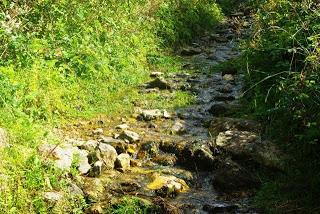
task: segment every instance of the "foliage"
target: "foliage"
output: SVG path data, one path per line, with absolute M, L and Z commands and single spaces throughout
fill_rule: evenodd
M 286 204 L 292 206 L 296 209 L 311 209 L 317 205 L 314 196 L 319 194 L 319 183 L 313 179 L 319 175 L 319 140 L 320 134 L 319 130 L 320 120 L 320 91 L 319 82 L 320 78 L 319 67 L 320 51 L 319 47 L 320 41 L 319 33 L 320 25 L 320 8 L 319 3 L 309 0 L 296 1 L 280 0 L 269 0 L 267 1 L 255 1 L 258 9 L 255 19 L 255 28 L 247 47 L 246 59 L 247 85 L 246 98 L 251 101 L 251 111 L 264 122 L 267 134 L 275 139 L 291 157 L 288 163 L 287 174 L 275 181 L 266 185 L 259 194 L 259 202 L 263 202 L 265 208 L 278 212 L 287 207 L 281 205 Z M 308 188 L 313 191 L 305 192 L 306 182 Z M 287 195 L 288 187 L 291 192 Z M 306 196 L 301 198 L 301 194 Z
M 320 87 L 316 84 L 319 80 L 319 45 L 320 39 L 317 33 L 320 27 L 319 22 L 320 18 L 319 13 L 319 7 L 308 0 L 300 2 L 282 1 L 269 1 L 262 6 L 256 18 L 256 29 L 250 45 L 247 57 L 249 61 L 250 68 L 248 75 L 248 82 L 250 86 L 253 86 L 254 90 L 250 91 L 255 97 L 256 108 L 261 109 L 262 115 L 268 116 L 268 121 L 276 124 L 280 120 L 282 125 L 281 131 L 287 139 L 299 138 L 299 140 L 314 143 L 318 137 L 316 130 L 320 120 L 319 110 L 320 104 Z
M 217 2 L 221 8 L 224 13 L 228 15 L 230 14 L 242 4 L 248 2 L 245 0 L 217 0 Z
M 114 207 L 110 209 L 110 213 L 115 214 L 120 214 L 124 213 L 129 214 L 140 214 L 155 213 L 159 213 L 158 209 L 151 203 L 142 199 L 135 197 L 126 197 L 122 198 L 121 202 L 113 206 Z
M 51 189 L 64 191 L 66 187 L 66 175 L 48 166 L 37 154 L 36 148 L 43 142 L 55 143 L 59 140 L 52 131 L 53 127 L 62 126 L 64 122 L 85 117 L 92 117 L 99 114 L 119 114 L 131 112 L 134 101 L 144 101 L 152 106 L 173 108 L 185 105 L 192 101 L 191 96 L 183 92 L 177 92 L 168 100 L 153 94 L 143 97 L 139 96 L 137 86 L 148 80 L 149 70 L 157 69 L 167 73 L 179 71 L 181 66 L 174 58 L 168 57 L 164 49 L 188 41 L 194 36 L 210 28 L 221 19 L 221 14 L 215 3 L 209 0 L 181 0 L 177 1 L 165 0 L 138 0 L 134 1 L 98 0 L 83 1 L 79 0 L 38 0 L 30 1 L 26 0 L 12 1 L 0 1 L 0 125 L 9 131 L 11 147 L 1 151 L 0 176 L 0 185 L 6 187 L 5 191 L 0 191 L 0 213 L 43 213 L 54 212 L 49 204 L 42 199 L 43 192 Z M 83 203 L 81 199 L 67 200 L 56 213 L 78 213 L 82 211 Z M 157 103 L 157 99 L 163 102 Z
M 159 6 L 159 11 L 155 14 L 159 19 L 159 25 L 157 33 L 162 39 L 164 44 L 168 44 L 175 45 L 180 44 L 186 41 L 189 42 L 191 41 L 193 37 L 202 34 L 207 31 L 213 28 L 222 18 L 221 12 L 217 4 L 214 4 L 214 0 L 182 0 L 178 1 L 168 1 L 168 3 Z

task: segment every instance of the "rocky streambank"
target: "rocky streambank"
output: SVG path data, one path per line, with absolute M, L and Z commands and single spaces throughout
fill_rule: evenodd
M 141 108 L 140 103 L 135 103 L 136 107 L 135 114 L 130 117 L 112 118 L 70 125 L 64 135 L 64 142 L 57 145 L 43 144 L 39 149 L 40 154 L 53 161 L 57 168 L 68 171 L 75 168 L 82 176 L 70 185 L 70 191 L 84 196 L 89 206 L 86 213 L 107 213 L 108 208 L 117 204 L 125 196 L 134 196 L 151 205 L 150 213 L 259 213 L 251 206 L 250 197 L 261 182 L 254 172 L 257 167 L 271 168 L 281 170 L 280 154 L 272 142 L 262 139 L 261 134 L 261 124 L 252 120 L 232 117 L 239 109 L 243 108 L 239 99 L 243 89 L 243 76 L 235 68 L 227 67 L 218 72 L 210 72 L 210 67 L 237 57 L 240 53 L 237 48 L 239 35 L 237 27 L 249 27 L 250 17 L 243 14 L 239 14 L 227 20 L 225 24 L 213 34 L 206 35 L 180 51 L 186 62 L 182 73 L 168 75 L 158 72 L 151 72 L 152 80 L 141 87 L 141 95 L 152 92 L 170 96 L 173 91 L 178 90 L 188 91 L 196 96 L 196 102 L 189 107 L 173 110 Z M 58 192 L 47 192 L 44 197 L 52 201 L 63 200 L 63 195 Z

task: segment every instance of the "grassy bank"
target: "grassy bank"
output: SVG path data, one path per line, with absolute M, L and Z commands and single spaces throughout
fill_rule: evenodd
M 263 187 L 258 193 L 256 201 L 259 206 L 264 208 L 267 213 L 319 213 L 318 201 L 320 194 L 320 184 L 319 180 L 320 170 L 319 162 L 320 112 L 319 63 L 320 51 L 319 47 L 320 39 L 319 34 L 320 24 L 320 8 L 318 3 L 309 0 L 297 1 L 269 0 L 267 1 L 256 1 L 255 8 L 256 10 L 254 31 L 247 45 L 247 51 L 243 61 L 247 82 L 246 100 L 248 100 L 248 112 L 264 123 L 266 137 L 274 139 L 288 157 L 286 171 L 278 175 L 276 180 L 265 178 Z
M 209 0 L 189 0 L 173 1 L 165 0 L 151 1 L 147 0 L 131 1 L 98 0 L 90 1 L 69 1 L 37 0 L 35 1 L 20 1 L 16 3 L 9 1 L 1 1 L 0 9 L 0 126 L 6 129 L 10 136 L 10 147 L 1 150 L 0 177 L 0 213 L 81 213 L 85 205 L 81 198 L 71 198 L 53 210 L 42 196 L 43 192 L 53 190 L 64 190 L 68 183 L 68 175 L 53 168 L 38 156 L 36 149 L 43 142 L 58 142 L 58 138 L 52 130 L 70 121 L 94 117 L 99 114 L 114 115 L 132 112 L 133 100 L 146 99 L 154 107 L 172 108 L 189 104 L 190 96 L 183 92 L 177 92 L 170 102 L 157 102 L 163 99 L 154 93 L 142 98 L 138 95 L 137 86 L 148 80 L 149 72 L 153 70 L 160 70 L 166 73 L 180 70 L 179 60 L 166 56 L 171 49 L 191 40 L 191 38 L 213 27 L 222 17 L 220 11 L 214 2 Z

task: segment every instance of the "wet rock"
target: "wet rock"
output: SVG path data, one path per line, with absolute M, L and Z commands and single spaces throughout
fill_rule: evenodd
M 119 138 L 124 140 L 130 143 L 132 143 L 136 142 L 140 140 L 140 136 L 136 133 L 132 131 L 126 130 L 125 130 L 120 134 Z
M 160 213 L 167 214 L 184 214 L 184 213 L 180 208 L 175 205 L 172 204 L 166 200 L 165 200 L 162 198 L 158 197 L 154 199 L 154 203 L 160 208 Z M 189 214 L 189 212 L 184 212 L 187 214 Z M 187 210 L 190 211 L 190 209 Z
M 175 197 L 178 193 L 185 192 L 189 190 L 189 187 L 184 180 L 174 177 L 176 176 L 160 175 L 156 173 L 152 175 L 152 179 L 153 181 L 147 185 L 147 189 L 148 188 L 155 191 L 157 195 L 161 196 L 162 197 Z
M 178 159 L 178 161 L 184 163 L 184 162 L 188 162 L 192 156 L 192 152 L 188 146 L 187 147 L 187 142 L 179 142 L 167 141 L 163 141 L 162 143 L 161 141 L 159 148 L 163 151 L 169 153 L 175 154 Z
M 143 144 L 142 143 L 140 151 L 145 151 L 149 156 L 154 157 L 158 155 L 159 153 L 159 144 L 155 142 L 147 142 Z
M 150 77 L 154 78 L 158 78 L 164 75 L 162 72 L 159 72 L 155 71 L 150 73 Z
M 202 81 L 200 80 L 196 77 L 191 77 L 186 80 L 188 83 L 195 83 L 193 84 L 199 83 Z
M 6 130 L 2 128 L 0 128 L 0 148 L 2 148 L 8 146 L 8 134 Z
M 232 205 L 221 203 L 223 204 L 217 204 L 211 205 L 213 204 L 207 204 L 203 206 L 203 210 L 207 212 L 208 212 L 208 214 L 225 213 L 232 213 L 238 209 L 238 206 L 236 205 Z
M 261 141 L 260 136 L 255 133 L 251 132 L 243 131 L 227 131 L 223 132 L 220 132 L 215 141 L 216 145 L 220 147 L 234 155 L 239 156 L 247 157 L 251 157 L 253 152 L 253 148 L 255 144 L 261 144 Z
M 63 194 L 59 192 L 45 192 L 43 196 L 45 200 L 47 200 L 49 202 L 57 202 L 63 199 Z
M 105 143 L 110 145 L 114 147 L 116 150 L 118 154 L 126 152 L 127 150 L 128 145 L 124 140 L 112 138 L 113 137 L 105 137 L 100 140 L 100 143 Z
M 228 40 L 223 34 L 223 36 L 219 34 L 211 34 L 210 37 L 210 39 L 215 41 L 219 43 L 229 42 L 228 41 Z
M 260 182 L 257 177 L 256 177 L 247 170 L 241 167 L 241 166 L 230 160 L 226 160 L 225 165 L 222 167 L 216 170 L 215 171 L 213 180 L 212 180 L 214 187 L 220 191 L 228 193 L 240 191 L 245 191 L 259 186 Z
M 142 110 L 139 116 L 139 119 L 146 120 L 144 121 L 149 121 L 159 118 L 164 118 L 168 119 L 172 117 L 171 116 L 166 110 L 153 109 L 151 110 Z
M 218 103 L 216 103 L 212 105 L 208 111 L 210 113 L 215 116 L 220 116 L 226 114 L 226 113 L 228 110 L 228 108 L 226 104 Z
M 214 168 L 216 164 L 217 160 L 216 159 L 213 155 L 209 148 L 207 146 L 203 146 L 194 150 L 193 159 L 196 164 L 197 164 L 197 168 L 209 170 Z
M 100 143 L 98 147 L 100 152 L 101 157 L 106 168 L 107 169 L 112 169 L 114 168 L 114 164 L 116 160 L 117 156 L 117 153 L 114 147 L 108 144 L 106 144 Z
M 115 166 L 116 169 L 121 169 L 121 171 L 125 171 L 129 169 L 130 167 L 130 162 L 131 158 L 129 154 L 121 153 L 123 154 L 118 155 L 116 159 Z
M 208 111 L 208 112 L 217 117 L 232 115 L 232 114 L 237 112 L 240 108 L 241 106 L 238 104 L 232 104 L 220 103 L 216 103 L 212 105 Z
M 142 186 L 135 182 L 122 182 L 121 184 L 120 182 L 121 190 L 124 192 L 134 192 L 140 189 L 141 187 Z
M 194 181 L 194 177 L 191 171 L 179 168 L 173 167 L 168 167 L 161 169 L 161 171 L 162 174 L 170 175 L 174 176 L 188 182 L 189 183 L 193 183 Z
M 92 167 L 88 175 L 91 177 L 97 177 L 101 175 L 103 171 L 103 162 L 101 161 L 96 161 Z
M 92 152 L 93 150 L 94 152 L 97 147 L 99 143 L 97 143 L 99 142 L 94 140 L 90 140 L 86 142 L 82 145 L 78 147 L 80 148 L 91 152 Z
M 232 67 L 227 67 L 221 70 L 221 75 L 223 76 L 228 75 L 232 75 L 230 76 L 235 75 L 239 72 L 238 71 L 236 68 Z
M 147 89 L 157 88 L 161 90 L 167 90 L 172 89 L 172 85 L 164 79 L 162 78 L 157 78 L 153 80 L 152 81 L 147 83 L 146 86 Z
M 183 123 L 179 121 L 175 121 L 175 122 L 171 129 L 171 133 L 174 134 L 181 134 L 185 132 L 186 131 L 185 128 L 185 124 L 183 124 Z
M 220 132 L 224 132 L 229 130 L 246 131 L 257 133 L 259 133 L 261 129 L 261 125 L 257 122 L 252 120 L 240 119 L 236 118 L 220 117 L 216 117 L 212 119 L 209 129 L 211 136 L 216 137 Z
M 160 154 L 152 158 L 152 161 L 159 164 L 166 166 L 172 166 L 176 164 L 177 160 L 176 156 L 173 154 Z
M 235 80 L 234 76 L 230 74 L 224 74 L 223 77 L 224 80 L 227 81 L 231 82 Z
M 223 86 L 218 88 L 217 91 L 221 93 L 231 93 L 232 92 L 234 87 L 230 84 L 228 83 L 224 85 Z
M 121 124 L 119 125 L 118 125 L 114 128 L 124 130 L 129 128 L 128 124 Z
M 231 94 L 227 94 L 221 93 L 223 94 L 216 94 L 213 100 L 214 101 L 223 101 L 223 102 L 227 101 L 231 101 L 235 100 L 235 96 Z
M 181 55 L 185 56 L 189 56 L 196 55 L 202 53 L 202 52 L 201 48 L 191 47 L 187 47 L 189 48 L 185 48 L 181 50 Z

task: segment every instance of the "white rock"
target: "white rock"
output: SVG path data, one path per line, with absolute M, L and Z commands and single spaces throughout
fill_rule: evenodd
M 103 130 L 102 128 L 98 128 L 98 129 L 92 131 L 93 134 L 96 135 L 102 135 L 104 131 Z
M 140 117 L 145 120 L 148 121 L 159 118 L 164 118 L 168 119 L 172 117 L 171 116 L 166 110 L 152 109 L 150 110 L 142 110 L 140 114 Z
M 105 166 L 106 166 L 107 169 L 112 169 L 114 168 L 114 164 L 116 160 L 117 156 L 117 154 L 116 149 L 112 146 L 108 144 L 102 143 L 100 143 L 98 147 Z
M 79 153 L 79 158 L 78 169 L 81 174 L 85 174 L 88 173 L 91 168 L 91 167 L 89 163 L 88 156 L 88 152 L 84 150 L 80 150 Z
M 98 161 L 94 163 L 94 165 L 91 170 L 89 174 L 90 177 L 97 177 L 102 174 L 103 168 L 103 163 L 102 161 Z
M 62 199 L 63 197 L 63 195 L 61 193 L 57 192 L 45 192 L 44 195 L 43 195 L 46 200 L 50 202 L 56 202 Z
M 60 145 L 46 144 L 42 144 L 44 145 L 40 146 L 39 151 L 43 156 L 47 156 L 52 158 L 53 160 L 54 158 L 55 165 L 58 169 L 69 171 L 73 162 L 75 156 L 79 156 L 79 161 L 78 165 L 80 173 L 86 173 L 89 167 L 87 155 L 89 154 L 86 151 L 78 149 L 77 147 L 73 147 L 70 145 L 63 145 L 66 147 L 58 146 Z
M 123 153 L 119 155 L 118 155 L 115 163 L 115 167 L 119 169 L 123 169 L 121 170 L 125 171 L 130 168 L 130 161 L 131 159 L 130 155 Z
M 130 127 L 126 124 L 119 124 L 121 125 L 117 125 L 116 128 L 116 129 L 120 129 L 124 130 L 129 128 Z
M 172 128 L 172 132 L 175 133 L 183 133 L 185 130 L 185 125 L 179 121 L 176 121 Z
M 140 136 L 136 133 L 132 131 L 126 130 L 125 130 L 120 134 L 119 138 L 127 141 L 131 143 L 136 142 L 140 140 Z
M 89 140 L 86 142 L 81 146 L 79 147 L 82 149 L 89 151 L 94 151 L 98 145 L 99 144 L 98 141 L 94 140 Z

